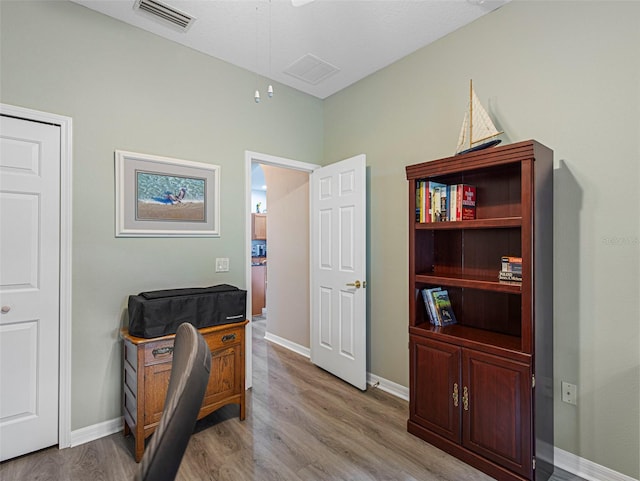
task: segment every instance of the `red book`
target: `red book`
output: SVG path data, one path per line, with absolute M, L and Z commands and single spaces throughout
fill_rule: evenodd
M 476 218 L 476 187 L 474 186 L 463 184 L 462 187 L 462 220 L 472 220 Z

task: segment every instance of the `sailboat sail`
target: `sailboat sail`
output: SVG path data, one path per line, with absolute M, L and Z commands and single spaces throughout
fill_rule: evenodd
M 470 150 L 477 150 L 484 147 L 484 144 L 478 145 L 491 139 L 499 135 L 504 132 L 498 131 L 484 108 L 477 97 L 471 85 L 470 92 L 470 98 L 469 111 L 465 115 L 458 141 L 456 153 L 466 152 Z M 494 145 L 500 142 L 494 139 L 489 145 Z
M 457 153 L 464 149 L 467 144 L 469 144 L 468 136 L 469 128 L 469 116 L 468 111 L 465 115 L 459 136 L 458 143 L 456 150 Z

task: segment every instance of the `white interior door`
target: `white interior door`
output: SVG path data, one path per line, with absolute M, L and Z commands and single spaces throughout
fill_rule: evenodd
M 315 170 L 311 175 L 310 197 L 311 203 L 311 361 L 315 364 L 362 390 L 366 390 L 366 234 L 366 155 L 360 155 Z
M 52 125 L 2 116 L 0 120 L 0 408 L 0 461 L 53 445 L 58 444 L 59 327 L 60 223 L 60 127 Z

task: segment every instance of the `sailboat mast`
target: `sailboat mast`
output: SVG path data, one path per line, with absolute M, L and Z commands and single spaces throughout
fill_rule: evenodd
M 472 79 L 470 79 L 470 84 L 469 117 L 469 148 L 473 147 L 472 146 L 473 138 L 473 95 Z

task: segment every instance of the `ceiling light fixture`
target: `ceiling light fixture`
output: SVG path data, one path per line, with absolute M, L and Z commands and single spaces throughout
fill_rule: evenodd
M 254 93 L 254 99 L 256 103 L 260 103 L 261 98 L 260 96 L 260 92 L 257 86 L 258 84 L 258 60 L 259 56 L 258 49 L 258 20 L 259 16 L 258 11 L 258 5 L 256 5 L 256 17 L 255 40 L 256 69 L 256 89 Z M 268 21 L 268 56 L 269 70 L 268 74 L 271 76 L 271 29 L 271 0 L 269 0 Z M 268 98 L 272 98 L 274 94 L 274 89 L 271 83 L 267 88 L 267 92 Z

